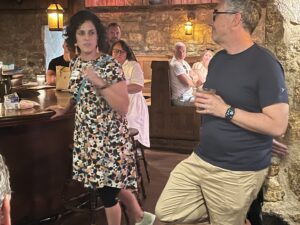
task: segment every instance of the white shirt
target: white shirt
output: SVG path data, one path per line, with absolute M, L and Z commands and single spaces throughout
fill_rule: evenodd
M 190 65 L 184 60 L 177 60 L 174 56 L 169 63 L 170 67 L 170 78 L 172 94 L 172 99 L 174 100 L 179 99 L 183 97 L 187 99 L 191 97 L 193 97 L 193 91 L 192 87 L 188 87 L 181 83 L 177 76 L 184 74 L 188 74 L 191 69 Z M 188 79 L 192 79 L 189 76 L 188 77 Z
M 139 133 L 135 138 L 143 145 L 150 148 L 149 129 L 149 120 L 148 107 L 141 90 L 140 92 L 133 94 L 129 94 L 129 101 L 130 99 L 129 105 L 128 112 L 126 116 L 127 118 L 129 127 L 138 129 Z M 139 63 L 135 61 L 130 61 L 126 60 L 122 66 L 126 80 L 127 84 L 135 84 L 139 85 L 143 87 L 144 85 L 144 79 L 143 72 Z

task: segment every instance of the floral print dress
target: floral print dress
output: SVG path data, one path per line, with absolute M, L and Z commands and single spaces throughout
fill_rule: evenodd
M 121 188 L 137 189 L 135 162 L 131 140 L 128 134 L 127 121 L 125 117 L 120 115 L 109 106 L 104 97 L 97 94 L 95 89 L 91 83 L 82 76 L 82 68 L 88 65 L 93 65 L 95 69 L 103 80 L 110 85 L 125 80 L 120 64 L 115 61 L 110 55 L 101 55 L 98 59 L 86 62 L 79 57 L 75 60 L 71 62 L 71 73 L 70 88 L 73 95 L 73 99 L 76 103 L 74 139 L 73 160 L 73 179 L 84 183 L 85 187 L 94 188 L 101 188 L 105 186 Z

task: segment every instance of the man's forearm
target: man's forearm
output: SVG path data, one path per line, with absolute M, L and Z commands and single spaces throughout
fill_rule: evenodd
M 280 136 L 284 134 L 286 130 L 288 122 L 288 109 L 284 108 L 280 114 L 278 114 L 282 116 L 272 117 L 264 113 L 255 113 L 249 112 L 239 109 L 235 109 L 235 114 L 231 122 L 243 128 L 251 131 L 276 137 Z

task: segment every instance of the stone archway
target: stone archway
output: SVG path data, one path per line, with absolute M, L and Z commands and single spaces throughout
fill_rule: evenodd
M 286 136 L 280 140 L 288 145 L 289 153 L 285 158 L 273 157 L 269 177 L 266 182 L 265 203 L 263 209 L 265 213 L 278 215 L 291 225 L 295 225 L 300 224 L 300 135 L 300 0 L 271 0 L 267 3 L 266 16 L 266 47 L 272 50 L 276 55 L 284 67 L 289 95 L 290 111 L 289 126 Z

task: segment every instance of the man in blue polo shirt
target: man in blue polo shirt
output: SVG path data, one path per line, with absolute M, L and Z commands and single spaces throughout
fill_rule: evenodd
M 198 112 L 202 115 L 203 119 L 200 138 L 201 142 L 194 152 L 190 157 L 178 164 L 172 172 L 168 182 L 159 199 L 156 208 L 156 213 L 159 219 L 165 222 L 186 223 L 194 223 L 208 215 L 212 225 L 242 225 L 245 220 L 247 211 L 260 189 L 266 176 L 270 163 L 273 137 L 281 136 L 286 131 L 289 111 L 287 90 L 285 86 L 283 68 L 271 52 L 253 42 L 251 34 L 257 25 L 261 16 L 261 9 L 256 0 L 219 0 L 213 13 L 212 34 L 212 39 L 224 49 L 214 56 L 209 65 L 207 79 L 203 88 L 216 89 L 216 94 L 196 93 L 195 106 L 201 108 Z

